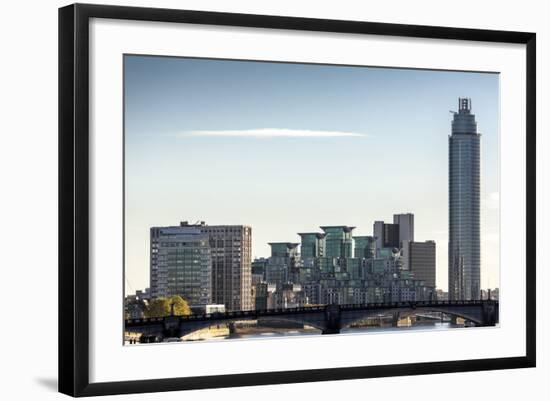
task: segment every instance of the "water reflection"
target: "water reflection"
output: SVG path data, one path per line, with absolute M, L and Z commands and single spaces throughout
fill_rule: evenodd
M 182 342 L 203 341 L 233 339 L 261 339 L 270 338 L 321 335 L 321 331 L 315 328 L 309 326 L 279 327 L 272 327 L 259 324 L 255 321 L 244 321 L 239 323 L 235 323 L 230 331 L 229 325 L 222 324 L 200 330 L 190 334 L 181 338 L 157 338 L 151 341 L 140 341 L 140 339 L 133 339 L 132 343 L 147 342 Z M 357 334 L 401 332 L 410 331 L 423 331 L 444 330 L 467 327 L 469 326 L 462 321 L 458 323 L 447 319 L 434 320 L 412 321 L 399 321 L 404 323 L 397 326 L 389 324 L 373 324 L 373 321 L 365 322 L 365 325 L 343 328 L 340 333 L 343 334 Z M 131 344 L 127 337 L 124 344 Z
M 464 327 L 464 325 L 456 325 L 449 322 L 435 322 L 433 323 L 425 323 L 408 326 L 398 327 L 363 327 L 345 328 L 341 330 L 341 334 L 348 333 L 364 333 L 393 332 L 411 331 L 432 330 L 444 330 L 454 328 Z M 241 339 L 246 338 L 250 339 L 272 337 L 286 337 L 310 335 L 320 335 L 322 331 L 314 329 L 294 329 L 290 330 L 278 329 L 273 329 L 269 331 L 263 331 L 259 333 L 250 332 L 248 333 L 241 333 L 237 332 L 216 338 L 231 339 Z

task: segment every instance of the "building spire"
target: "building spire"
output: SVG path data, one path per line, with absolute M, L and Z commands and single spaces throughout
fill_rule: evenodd
M 459 98 L 459 113 L 464 114 L 470 114 L 471 106 L 471 99 L 469 98 Z
M 459 98 L 458 101 L 459 111 L 454 113 L 453 117 L 452 126 L 452 134 L 472 134 L 477 135 L 477 124 L 475 120 L 475 115 L 471 113 L 471 107 L 472 103 L 470 98 Z

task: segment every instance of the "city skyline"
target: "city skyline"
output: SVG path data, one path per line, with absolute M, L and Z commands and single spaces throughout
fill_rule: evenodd
M 141 294 L 143 301 L 151 299 L 168 299 L 174 296 L 182 296 L 195 311 L 213 307 L 227 311 L 255 310 L 330 305 L 360 304 L 390 302 L 414 302 L 440 299 L 435 287 L 435 253 L 436 245 L 434 241 L 414 242 L 414 214 L 394 214 L 394 223 L 375 222 L 373 228 L 376 236 L 355 236 L 353 226 L 320 226 L 318 232 L 300 233 L 301 242 L 270 242 L 271 253 L 268 258 L 250 260 L 252 228 L 247 226 L 210 225 L 204 221 L 193 223 L 184 220 L 178 224 L 164 227 L 152 227 L 150 231 L 151 245 L 151 288 Z
M 372 222 L 390 218 L 394 212 L 412 212 L 417 217 L 416 234 L 420 240 L 434 240 L 437 244 L 437 287 L 446 289 L 447 253 L 447 143 L 450 130 L 450 110 L 456 110 L 456 98 L 466 95 L 473 99 L 479 126 L 483 135 L 482 208 L 482 288 L 498 287 L 498 255 L 487 251 L 498 249 L 498 78 L 496 74 L 272 63 L 129 56 L 125 59 L 126 223 L 126 284 L 128 292 L 148 286 L 148 228 L 185 220 L 205 220 L 221 224 L 252 225 L 252 257 L 268 256 L 268 242 L 297 240 L 296 227 L 302 232 L 315 231 L 319 225 L 357 225 L 357 235 L 372 235 Z

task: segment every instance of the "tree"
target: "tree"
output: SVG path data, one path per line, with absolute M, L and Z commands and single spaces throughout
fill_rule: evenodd
M 146 317 L 161 317 L 170 316 L 172 311 L 172 303 L 174 306 L 174 316 L 183 316 L 191 314 L 191 310 L 186 300 L 184 300 L 180 295 L 176 295 L 168 298 L 161 297 L 150 300 L 146 312 Z
M 174 315 L 178 316 L 182 316 L 191 315 L 191 312 L 192 313 L 187 301 L 180 296 L 176 295 L 169 298 L 168 301 L 169 310 L 171 310 L 171 305 L 174 304 Z

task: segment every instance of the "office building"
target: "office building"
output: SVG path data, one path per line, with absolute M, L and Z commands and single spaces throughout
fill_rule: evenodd
M 405 241 L 414 241 L 414 215 L 411 213 L 405 213 L 403 214 L 394 214 L 393 219 L 393 223 L 398 225 L 399 247 L 402 248 Z
M 244 310 L 251 310 L 254 306 L 252 294 L 251 257 L 252 235 L 251 227 L 244 225 L 216 225 L 210 226 L 202 222 L 198 226 L 202 234 L 208 235 L 212 258 L 212 304 L 224 304 L 227 311 Z M 182 226 L 188 225 L 188 222 L 181 222 Z
M 424 242 L 408 242 L 408 267 L 413 275 L 414 279 L 423 281 L 425 286 L 435 288 L 436 282 L 436 245 L 434 241 L 426 241 Z
M 400 248 L 399 237 L 399 224 L 388 224 L 381 221 L 375 221 L 373 227 L 373 233 L 376 240 L 376 249 L 379 250 L 383 248 Z
M 471 113 L 471 100 L 466 98 L 459 98 L 459 111 L 454 113 L 452 124 L 452 131 L 449 137 L 449 226 L 448 271 L 449 295 L 450 300 L 464 300 L 479 299 L 480 295 L 480 139 L 481 135 L 477 131 L 477 124 L 475 120 L 475 115 Z
M 151 294 L 152 298 L 177 295 L 181 296 L 190 304 L 210 304 L 212 297 L 212 262 L 208 236 L 196 226 L 187 226 L 183 227 L 154 227 L 150 229 L 150 276 Z

